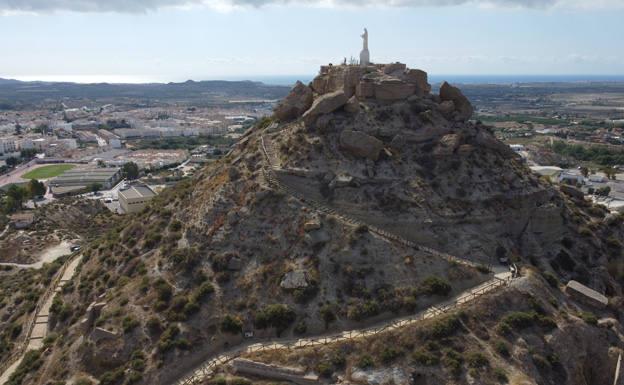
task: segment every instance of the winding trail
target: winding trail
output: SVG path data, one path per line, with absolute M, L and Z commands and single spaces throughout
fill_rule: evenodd
M 43 347 L 43 342 L 48 333 L 48 324 L 50 312 L 54 297 L 57 293 L 61 292 L 63 287 L 72 279 L 82 258 L 82 254 L 76 254 L 71 257 L 61 268 L 53 281 L 41 298 L 28 323 L 26 336 L 24 340 L 20 342 L 18 350 L 7 362 L 0 366 L 0 385 L 5 384 L 18 367 L 27 352 L 31 350 L 36 350 Z
M 330 334 L 298 339 L 275 339 L 269 342 L 257 343 L 247 342 L 219 355 L 207 360 L 186 376 L 176 381 L 174 385 L 197 385 L 214 374 L 217 368 L 244 354 L 262 351 L 281 350 L 290 350 L 337 343 L 355 339 L 364 338 L 395 330 L 429 319 L 433 318 L 470 303 L 484 295 L 511 285 L 513 280 L 516 276 L 517 270 L 515 266 L 511 271 L 503 266 L 497 266 L 489 269 L 495 274 L 492 279 L 467 290 L 450 300 L 433 306 L 412 316 L 398 318 L 380 323 L 376 326 Z M 366 225 L 370 232 L 390 242 L 399 243 L 435 257 L 443 258 L 447 261 L 480 268 L 481 264 L 422 246 L 379 228 L 367 224 L 338 212 L 322 203 L 309 198 L 281 183 L 273 171 L 280 170 L 279 161 L 274 155 L 272 142 L 261 135 L 260 139 L 265 165 L 262 170 L 262 179 L 269 187 L 283 192 L 310 206 L 317 211 L 333 215 L 347 223 L 354 225 Z

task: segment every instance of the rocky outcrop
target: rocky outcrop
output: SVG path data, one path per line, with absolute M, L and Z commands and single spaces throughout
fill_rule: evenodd
M 416 95 L 423 96 L 430 93 L 431 89 L 431 86 L 428 82 L 428 76 L 426 72 L 421 70 L 413 69 L 409 69 L 404 72 L 403 79 L 408 82 L 416 85 Z
M 355 156 L 370 159 L 374 161 L 378 159 L 380 151 L 383 149 L 383 142 L 374 137 L 359 131 L 343 130 L 340 136 L 340 146 L 342 149 Z
M 458 88 L 452 86 L 445 81 L 440 88 L 440 98 L 443 102 L 448 101 L 452 101 L 454 105 L 457 112 L 456 118 L 461 121 L 465 121 L 471 118 L 474 111 L 472 106 L 469 101 Z
M 281 282 L 280 285 L 283 289 L 291 290 L 305 288 L 309 285 L 306 272 L 302 270 L 297 270 L 286 273 Z
M 277 106 L 274 111 L 275 116 L 279 121 L 284 122 L 290 121 L 296 119 L 301 116 L 312 106 L 313 100 L 313 92 L 311 88 L 298 81 L 293 88 L 288 96 L 281 102 Z
M 343 90 L 333 92 L 323 95 L 317 98 L 312 105 L 309 110 L 304 113 L 303 118 L 307 125 L 313 124 L 319 116 L 330 113 L 342 107 L 347 103 L 348 99 Z

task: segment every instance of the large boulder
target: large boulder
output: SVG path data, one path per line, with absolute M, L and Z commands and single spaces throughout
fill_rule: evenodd
M 296 119 L 301 116 L 312 106 L 313 100 L 313 92 L 311 88 L 298 81 L 297 82 L 287 97 L 278 104 L 274 111 L 275 116 L 279 121 L 286 122 Z
M 463 121 L 470 119 L 474 111 L 472 106 L 470 102 L 457 87 L 452 86 L 445 81 L 440 88 L 440 98 L 442 102 L 447 101 L 452 101 L 454 104 L 457 111 L 457 119 Z
M 343 90 L 336 91 L 326 94 L 319 97 L 315 100 L 310 108 L 304 113 L 303 118 L 307 125 L 316 121 L 317 118 L 321 115 L 328 114 L 340 108 L 345 105 L 348 99 Z
M 378 159 L 380 151 L 383 149 L 383 142 L 374 137 L 359 131 L 343 130 L 340 136 L 340 145 L 342 149 L 356 156 L 366 158 L 375 161 Z
M 422 96 L 429 93 L 431 90 L 431 86 L 428 82 L 428 75 L 425 71 L 414 69 L 409 69 L 405 71 L 403 78 L 409 83 L 415 84 L 417 89 L 416 92 L 419 96 Z

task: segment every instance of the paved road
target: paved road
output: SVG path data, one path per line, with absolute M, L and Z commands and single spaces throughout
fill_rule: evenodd
M 19 166 L 14 169 L 8 173 L 0 176 L 0 187 L 11 184 L 16 183 L 20 183 L 27 182 L 20 177 L 20 176 L 29 171 L 37 165 L 36 160 L 32 160 L 27 163 Z

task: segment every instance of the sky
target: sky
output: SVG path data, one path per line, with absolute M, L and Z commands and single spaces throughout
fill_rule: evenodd
M 220 79 L 255 79 L 274 76 L 314 76 L 321 64 L 341 62 L 344 57 L 358 56 L 362 45 L 361 33 L 366 26 L 369 32 L 369 45 L 372 62 L 405 62 L 409 67 L 423 69 L 431 74 L 498 75 L 520 74 L 525 75 L 624 75 L 624 0 L 297 0 L 0 0 L 0 77 L 24 80 L 65 80 L 83 82 L 159 82 Z

